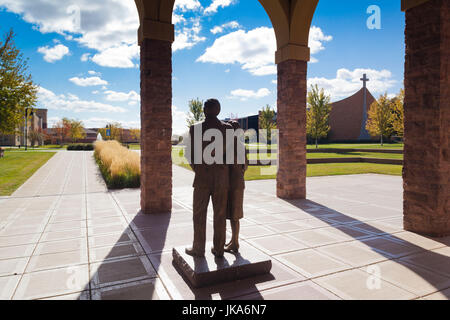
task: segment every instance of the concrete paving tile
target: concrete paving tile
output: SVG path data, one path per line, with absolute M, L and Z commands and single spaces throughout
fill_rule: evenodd
M 190 300 L 194 299 L 207 300 L 217 299 L 216 297 L 223 299 L 232 299 L 236 297 L 290 284 L 305 280 L 303 276 L 287 267 L 275 260 L 272 261 L 272 269 L 270 274 L 227 283 L 209 287 L 194 289 L 188 283 L 172 264 L 173 259 L 171 252 L 148 255 L 158 273 L 161 280 L 164 284 L 172 298 L 176 300 Z
M 128 225 L 125 223 L 117 225 L 102 226 L 94 227 L 90 227 L 88 230 L 88 234 L 89 236 L 106 234 L 115 233 L 121 232 L 124 233 L 128 232 Z
M 383 261 L 389 259 L 389 258 L 367 247 L 367 246 L 356 241 L 352 242 L 347 242 L 339 244 L 330 245 L 318 248 L 316 249 L 320 252 L 330 256 L 343 262 L 351 265 L 354 267 L 359 267 Z
M 70 221 L 55 223 L 48 224 L 45 230 L 45 232 L 56 232 L 69 230 L 80 229 L 86 228 L 86 222 L 82 220 L 77 220 L 73 221 Z
M 100 262 L 112 259 L 122 258 L 143 255 L 144 252 L 139 243 L 130 243 L 128 244 L 116 244 L 112 246 L 90 248 L 89 255 L 89 262 Z
M 21 277 L 20 275 L 14 275 L 12 276 L 0 277 L 0 300 L 10 300 L 12 297 L 15 289 Z
M 64 295 L 62 295 L 51 297 L 50 297 L 39 299 L 37 300 L 54 300 L 63 301 L 86 300 L 90 300 L 90 295 L 89 291 L 83 291 L 81 292 Z
M 288 222 L 284 222 L 267 224 L 266 227 L 271 230 L 278 233 L 286 233 L 305 229 L 308 227 L 304 225 L 306 224 L 302 224 L 301 221 L 286 221 Z
M 349 265 L 332 258 L 313 249 L 308 249 L 295 252 L 293 252 L 276 256 L 276 259 L 298 272 L 307 278 L 313 278 L 353 268 Z
M 89 274 L 87 265 L 80 266 L 76 266 L 24 274 L 12 299 L 17 299 L 21 300 L 26 299 L 37 299 L 73 293 L 82 291 L 86 289 L 89 283 Z
M 29 258 L 16 258 L 14 259 L 0 260 L 0 277 L 5 276 L 21 274 L 23 273 L 27 264 Z
M 88 264 L 88 259 L 87 252 L 84 246 L 77 251 L 59 252 L 60 253 L 43 254 L 35 256 L 32 256 L 27 267 L 26 271 L 27 273 L 32 272 L 51 269 L 66 267 L 77 265 Z
M 351 226 L 342 225 L 338 225 L 333 227 L 322 228 L 321 230 L 323 230 L 330 234 L 332 234 L 340 238 L 342 238 L 349 241 L 353 240 L 357 240 L 369 237 L 373 237 L 373 234 L 371 234 L 365 231 L 360 229 L 356 229 Z
M 15 236 L 0 236 L 0 247 L 6 247 L 22 245 L 31 244 L 37 243 L 41 234 L 37 233 L 39 234 L 31 234 Z
M 278 215 L 262 214 L 261 215 L 255 216 L 247 216 L 247 219 L 254 222 L 258 224 L 266 225 L 272 223 L 281 222 L 285 220 L 284 218 Z
M 134 235 L 131 231 L 129 231 L 125 233 L 119 232 L 121 233 L 116 233 L 96 236 L 96 235 L 92 236 L 88 238 L 89 244 L 89 248 L 92 248 L 105 246 L 109 246 L 117 244 L 126 244 L 134 242 L 138 242 Z
M 379 278 L 373 280 L 372 275 L 357 269 L 345 271 L 315 279 L 314 282 L 327 289 L 343 299 L 350 300 L 407 300 L 416 298 L 417 296 L 409 292 L 399 288 Z
M 450 277 L 450 247 L 445 247 L 443 248 L 427 251 L 412 255 L 402 258 L 403 261 L 406 261 L 411 263 L 441 274 L 447 277 Z
M 145 256 L 139 256 L 141 257 L 136 257 L 106 261 L 99 263 L 94 263 L 90 265 L 90 269 L 92 280 L 91 279 L 92 288 L 98 288 L 147 279 L 156 277 L 156 273 L 147 257 Z
M 258 225 L 250 225 L 252 226 L 241 227 L 240 234 L 239 232 L 240 237 L 244 239 L 248 239 L 256 237 L 260 237 L 268 235 L 272 235 L 276 233 L 268 228 Z
M 406 231 L 402 231 L 404 232 L 395 233 L 392 237 L 394 240 L 398 239 L 404 241 L 409 244 L 412 245 L 416 246 L 425 250 L 431 250 L 441 248 L 446 246 L 446 244 L 441 242 L 441 239 L 437 238 L 436 239 L 428 237 L 423 236 L 418 234 Z
M 427 296 L 423 297 L 423 299 L 428 300 L 449 300 L 450 298 L 450 288 L 448 288 L 448 289 L 437 292 Z
M 0 260 L 6 259 L 10 259 L 23 257 L 27 257 L 31 256 L 35 247 L 35 244 L 31 244 L 27 245 L 14 246 L 4 247 L 0 247 Z
M 299 283 L 262 291 L 248 295 L 242 296 L 237 298 L 237 300 L 340 300 L 340 298 L 319 286 L 311 281 L 307 281 Z
M 144 280 L 118 285 L 97 289 L 92 290 L 92 299 L 95 300 L 170 300 L 170 297 L 159 279 L 148 279 Z
M 86 237 L 86 229 L 82 228 L 78 228 L 80 229 L 77 229 L 62 231 L 49 232 L 43 233 L 42 237 L 40 241 L 40 242 L 55 241 L 59 241 L 77 238 L 81 238 Z
M 450 278 L 442 276 L 423 268 L 411 264 L 401 260 L 390 260 L 367 267 L 361 269 L 364 271 L 369 270 L 368 267 L 378 271 L 381 278 L 397 286 L 415 294 L 418 296 L 424 296 L 440 290 L 445 289 L 450 287 Z
M 285 234 L 288 236 L 308 246 L 312 248 L 326 245 L 336 243 L 342 242 L 346 240 L 346 238 L 337 234 L 330 233 L 326 230 L 322 228 L 323 229 L 315 229 L 296 232 Z
M 369 247 L 374 250 L 386 256 L 390 256 L 391 257 L 396 258 L 410 254 L 415 253 L 422 250 L 422 248 L 412 245 L 399 239 L 395 240 L 391 237 L 377 237 L 371 238 L 361 240 L 361 242 Z
M 37 244 L 34 254 L 35 256 L 40 255 L 65 252 L 72 251 L 77 251 L 86 250 L 87 246 L 86 238 L 79 238 L 75 239 L 63 240 L 59 241 L 43 242 Z
M 247 240 L 248 243 L 259 249 L 269 255 L 274 255 L 288 252 L 295 251 L 307 248 L 306 246 L 286 236 L 282 235 L 274 235 L 272 236 L 268 236 Z

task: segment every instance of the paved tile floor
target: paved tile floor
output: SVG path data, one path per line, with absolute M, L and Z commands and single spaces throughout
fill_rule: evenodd
M 174 201 L 172 214 L 145 216 L 139 213 L 139 190 L 129 190 L 108 192 L 89 152 L 59 152 L 18 190 L 11 197 L 0 199 L 0 299 L 448 299 L 450 295 L 450 238 L 432 239 L 402 230 L 402 182 L 400 177 L 365 175 L 312 178 L 308 179 L 308 200 L 287 202 L 275 197 L 275 181 L 257 181 L 247 183 L 245 199 L 245 217 L 242 221 L 241 246 L 251 246 L 270 256 L 273 262 L 272 274 L 200 289 L 191 288 L 172 264 L 171 249 L 176 246 L 189 245 L 192 239 L 191 205 L 192 199 L 192 172 L 174 166 Z M 208 223 L 208 241 L 212 241 L 212 221 L 210 216 Z

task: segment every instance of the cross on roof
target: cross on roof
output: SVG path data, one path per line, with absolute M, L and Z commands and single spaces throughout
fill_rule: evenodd
M 363 87 L 366 88 L 366 85 L 368 81 L 370 81 L 367 77 L 367 75 L 365 74 L 362 76 L 364 77 L 359 80 L 363 81 Z

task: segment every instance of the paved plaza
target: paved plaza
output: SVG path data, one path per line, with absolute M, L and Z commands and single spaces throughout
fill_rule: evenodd
M 193 172 L 174 166 L 173 214 L 151 215 L 140 215 L 140 190 L 108 191 L 99 173 L 91 152 L 59 152 L 10 197 L 0 199 L 0 299 L 448 299 L 450 295 L 450 237 L 433 239 L 402 230 L 402 177 L 375 175 L 363 175 L 307 178 L 308 200 L 284 201 L 275 197 L 275 180 L 247 182 L 240 246 L 250 246 L 271 257 L 273 264 L 272 274 L 200 289 L 191 288 L 172 264 L 172 247 L 191 244 L 193 235 L 192 220 L 192 188 Z M 208 241 L 212 241 L 212 215 L 208 217 Z

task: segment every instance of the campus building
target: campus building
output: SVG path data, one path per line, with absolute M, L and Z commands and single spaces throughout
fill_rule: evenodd
M 366 129 L 367 113 L 372 103 L 376 100 L 367 88 L 365 82 L 369 80 L 364 76 L 364 87 L 353 95 L 349 97 L 331 104 L 332 107 L 330 115 L 329 122 L 331 128 L 327 140 L 330 142 L 361 142 L 378 141 L 378 138 L 372 138 Z M 260 128 L 259 121 L 259 114 L 247 117 L 236 119 L 244 130 L 254 129 L 258 133 Z M 277 121 L 277 113 L 274 120 Z
M 34 131 L 38 131 L 43 132 L 47 129 L 47 109 L 35 109 L 31 112 L 29 112 L 29 117 L 27 121 L 25 127 L 25 118 L 23 124 L 17 130 L 16 134 L 6 135 L 0 135 L 0 146 L 25 146 L 25 137 L 28 131 L 28 138 L 27 145 L 31 146 L 32 142 L 29 138 L 29 133 Z M 36 145 L 44 143 L 42 142 L 35 142 Z

